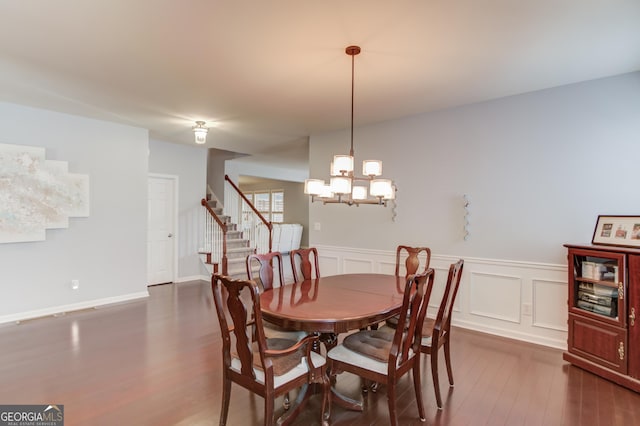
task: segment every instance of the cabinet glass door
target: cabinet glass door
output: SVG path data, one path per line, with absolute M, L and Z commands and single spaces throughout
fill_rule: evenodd
M 570 274 L 571 290 L 570 311 L 619 325 L 624 327 L 625 322 L 624 301 L 626 284 L 624 254 L 594 251 L 571 250 L 569 254 L 573 270 Z

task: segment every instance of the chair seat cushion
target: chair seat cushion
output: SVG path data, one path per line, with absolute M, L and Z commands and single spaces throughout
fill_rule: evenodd
M 424 322 L 423 323 L 422 334 L 423 338 L 426 337 L 431 337 L 435 323 L 435 320 L 430 318 L 425 318 Z
M 306 358 L 300 355 L 294 356 L 296 353 L 279 358 L 292 358 L 297 362 L 291 368 L 282 374 L 276 374 L 276 366 L 274 361 L 274 387 L 276 388 L 298 377 L 308 373 L 309 369 Z M 263 370 L 259 360 L 259 355 L 256 348 L 254 352 L 254 372 L 257 382 L 263 384 L 265 383 Z M 323 356 L 312 351 L 310 354 L 312 363 L 312 368 L 317 368 L 322 366 L 327 362 Z M 239 373 L 241 370 L 241 363 L 236 354 L 232 354 L 231 368 Z M 272 343 L 271 345 L 267 344 L 270 349 L 278 349 L 272 346 L 285 345 L 284 341 L 277 344 Z M 289 347 L 296 343 L 289 341 Z M 275 361 L 276 357 L 271 359 Z M 290 359 L 287 364 L 292 361 Z
M 307 336 L 307 333 L 303 331 L 289 330 L 263 320 L 263 325 L 265 336 L 269 339 L 277 338 L 282 339 L 292 340 L 296 342 Z
M 394 333 L 389 331 L 388 329 L 380 330 L 366 330 L 354 333 L 348 336 L 344 339 L 343 344 L 346 348 L 376 360 L 384 362 L 388 361 Z
M 304 355 L 304 348 L 301 348 L 291 354 L 283 356 L 275 357 L 271 357 L 274 375 L 278 376 L 286 373 L 300 363 L 301 359 Z M 293 346 L 297 343 L 295 340 L 280 338 L 268 338 L 266 341 L 268 349 L 275 350 L 282 350 L 287 349 Z M 252 343 L 253 360 L 253 364 L 255 368 L 262 370 L 262 366 L 259 353 L 257 342 Z
M 303 348 L 301 348 L 293 353 L 285 356 L 275 357 L 271 357 L 274 375 L 283 375 L 300 363 L 300 359 L 304 354 Z M 268 349 L 275 350 L 283 350 L 294 346 L 297 342 L 294 340 L 279 338 L 267 338 L 266 341 Z M 259 350 L 257 342 L 252 342 L 252 352 L 253 358 L 252 362 L 255 369 L 263 370 L 263 367 L 260 358 Z M 233 351 L 232 354 L 232 358 L 239 359 L 237 352 Z
M 399 320 L 399 316 L 397 315 L 392 316 L 394 317 L 389 318 L 385 321 L 386 325 L 392 328 L 396 328 Z

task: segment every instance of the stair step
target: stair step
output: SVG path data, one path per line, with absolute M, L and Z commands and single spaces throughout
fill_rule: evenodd
M 235 248 L 248 248 L 249 246 L 249 240 L 243 239 L 227 239 L 227 250 L 229 250 Z
M 236 259 L 240 258 L 244 261 L 246 258 L 246 256 L 254 252 L 254 249 L 250 247 L 242 247 L 238 248 L 235 248 L 227 249 L 227 257 L 228 261 L 232 259 Z
M 228 241 L 231 240 L 236 240 L 243 239 L 242 237 L 242 233 L 241 231 L 233 230 L 228 230 L 227 233 L 227 237 Z

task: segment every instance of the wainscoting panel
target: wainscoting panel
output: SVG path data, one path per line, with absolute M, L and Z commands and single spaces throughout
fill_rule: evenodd
M 372 260 L 352 258 L 343 258 L 343 269 L 344 273 L 374 273 L 374 263 Z
M 393 275 L 395 272 L 395 261 L 389 262 L 385 261 L 382 261 L 378 262 L 378 272 L 382 274 L 386 274 Z
M 533 279 L 533 326 L 538 327 L 567 332 L 568 316 L 567 300 L 568 294 L 566 282 L 558 281 Z
M 318 252 L 319 268 L 322 276 L 326 276 L 335 275 L 340 273 L 339 262 L 340 258 L 338 256 L 325 254 Z
M 481 273 L 471 271 L 470 276 L 469 297 L 471 314 L 516 323 L 520 323 L 520 306 L 522 282 L 520 278 L 515 276 L 508 276 L 497 274 Z
M 464 258 L 465 262 L 459 293 L 454 306 L 453 325 L 487 333 L 562 349 L 566 349 L 567 331 L 567 274 L 566 265 L 478 258 Z M 319 252 L 321 274 L 325 276 L 345 273 L 370 272 L 393 274 L 395 266 L 395 250 L 388 251 L 315 245 Z M 450 264 L 457 261 L 459 257 L 440 255 L 433 253 L 430 266 L 435 269 L 435 281 L 427 315 L 434 318 L 441 299 Z

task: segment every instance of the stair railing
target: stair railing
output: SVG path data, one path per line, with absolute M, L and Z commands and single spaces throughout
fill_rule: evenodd
M 204 252 L 207 253 L 207 263 L 214 264 L 214 272 L 219 272 L 224 275 L 228 275 L 227 260 L 227 234 L 228 226 L 218 216 L 209 205 L 206 199 L 202 199 L 201 204 L 205 209 L 205 223 Z M 217 270 L 216 265 L 221 265 L 221 271 Z
M 238 224 L 238 230 L 243 231 L 243 238 L 248 239 L 250 247 L 254 248 L 256 253 L 266 253 L 271 252 L 272 246 L 272 234 L 273 226 L 271 222 L 266 220 L 264 217 L 248 199 L 229 177 L 225 174 L 225 213 L 231 217 L 231 222 Z

